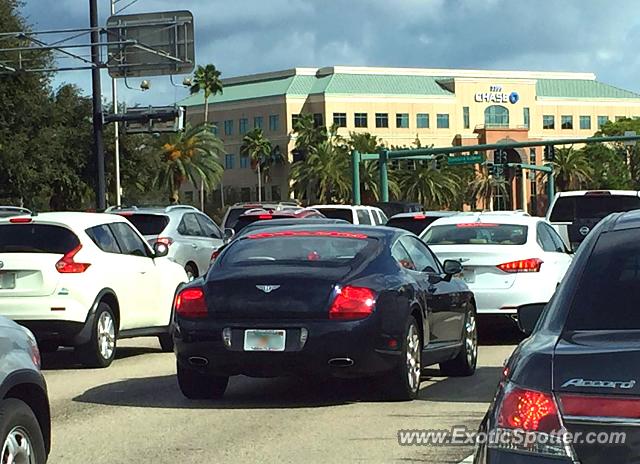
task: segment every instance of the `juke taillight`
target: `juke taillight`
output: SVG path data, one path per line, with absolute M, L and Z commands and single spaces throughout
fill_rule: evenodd
M 176 313 L 181 317 L 190 318 L 203 318 L 207 316 L 207 308 L 204 294 L 204 290 L 200 287 L 187 287 L 189 288 L 182 289 L 176 296 L 174 305 Z
M 55 265 L 56 269 L 59 273 L 81 273 L 85 272 L 90 265 L 90 263 L 80 263 L 75 261 L 74 258 L 77 254 L 82 248 L 82 246 L 80 243 L 78 246 L 65 254 Z

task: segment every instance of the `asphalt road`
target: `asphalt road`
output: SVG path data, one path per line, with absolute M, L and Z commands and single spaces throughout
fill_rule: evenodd
M 55 464 L 176 463 L 301 462 L 320 463 L 363 462 L 384 463 L 395 462 L 458 463 L 472 452 L 471 446 L 436 447 L 428 446 L 399 446 L 397 436 L 399 429 L 446 429 L 458 424 L 476 429 L 494 393 L 504 359 L 509 355 L 519 338 L 513 327 L 490 324 L 484 327 L 477 374 L 468 378 L 442 378 L 436 368 L 425 371 L 419 399 L 412 402 L 387 402 L 366 382 L 331 382 L 313 385 L 299 379 L 253 379 L 242 377 L 233 378 L 224 399 L 220 402 L 190 401 L 182 397 L 175 380 L 175 363 L 173 354 L 161 353 L 156 340 L 151 338 L 123 341 L 118 349 L 117 359 L 110 368 L 99 370 L 81 368 L 76 362 L 72 351 L 62 351 L 44 357 L 44 368 L 49 390 L 53 420 L 53 448 L 49 462 Z

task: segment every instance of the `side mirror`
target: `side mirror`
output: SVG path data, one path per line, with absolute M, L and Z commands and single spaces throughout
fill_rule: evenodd
M 518 307 L 517 311 L 518 321 L 518 325 L 521 331 L 525 333 L 527 336 L 532 333 L 540 317 L 546 306 L 543 302 L 536 304 L 529 304 Z
M 169 247 L 166 243 L 160 242 L 155 242 L 153 246 L 154 256 L 155 258 L 164 257 L 168 255 L 169 251 Z
M 444 260 L 443 265 L 444 273 L 451 276 L 459 273 L 462 272 L 463 268 L 462 264 L 459 261 L 455 260 Z
M 233 228 L 225 228 L 223 234 L 223 240 L 225 244 L 228 243 L 235 234 L 235 232 Z

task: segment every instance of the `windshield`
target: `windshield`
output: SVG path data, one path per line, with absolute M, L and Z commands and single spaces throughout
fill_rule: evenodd
M 636 196 L 622 195 L 584 195 L 582 196 L 573 196 L 559 197 L 556 201 L 551 212 L 550 217 L 550 222 L 572 222 L 579 219 L 601 219 L 614 212 L 622 212 L 636 209 L 640 209 L 640 197 Z
M 588 330 L 640 330 L 640 312 L 637 305 L 640 297 L 640 230 L 632 229 L 605 233 L 601 235 L 579 281 L 574 301 L 565 327 L 567 331 Z
M 360 234 L 344 233 L 335 233 L 331 234 L 320 232 L 297 232 L 284 231 L 280 232 L 268 232 L 249 235 L 235 243 L 225 255 L 223 265 L 260 264 L 290 264 L 325 265 L 345 264 L 357 258 L 374 240 Z
M 353 223 L 353 214 L 351 209 L 341 208 L 315 208 L 322 213 L 325 217 L 335 219 L 340 219 L 348 221 L 349 223 Z
M 122 215 L 127 219 L 139 230 L 142 235 L 159 235 L 169 223 L 169 217 L 165 215 L 151 214 L 141 214 L 137 213 L 130 215 Z
M 426 231 L 422 238 L 428 245 L 525 245 L 527 238 L 527 226 L 521 225 L 480 223 L 470 223 L 468 224 L 461 223 L 457 224 L 435 226 Z
M 50 225 L 28 224 L 5 224 L 0 226 L 0 253 L 41 253 L 64 254 L 76 248 L 80 243 L 76 235 L 68 229 L 58 226 Z

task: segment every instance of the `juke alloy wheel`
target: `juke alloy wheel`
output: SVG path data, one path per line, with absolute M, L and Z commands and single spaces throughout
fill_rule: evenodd
M 116 320 L 112 309 L 107 303 L 100 302 L 96 311 L 91 338 L 87 343 L 78 347 L 79 356 L 83 364 L 89 367 L 96 367 L 100 368 L 109 366 L 115 357 L 117 338 Z

